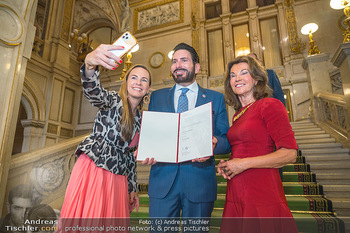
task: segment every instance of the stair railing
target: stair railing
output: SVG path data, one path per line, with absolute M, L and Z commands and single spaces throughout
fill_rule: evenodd
M 325 130 L 334 137 L 337 141 L 342 142 L 345 146 L 350 147 L 349 141 L 350 123 L 350 117 L 349 104 L 347 104 L 346 100 L 344 95 L 335 94 L 323 92 L 324 93 L 316 93 L 314 96 L 314 107 L 316 124 Z

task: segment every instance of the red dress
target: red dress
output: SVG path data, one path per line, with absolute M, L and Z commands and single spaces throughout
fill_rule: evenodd
M 297 232 L 295 222 L 288 207 L 278 169 L 277 168 L 259 169 L 249 169 L 237 175 L 232 179 L 227 181 L 227 191 L 223 217 L 237 217 L 233 228 L 238 231 L 232 231 L 232 223 L 229 232 L 259 232 L 278 233 L 285 232 L 286 227 L 288 232 Z M 231 145 L 231 158 L 242 158 L 259 156 L 268 154 L 281 148 L 294 149 L 298 149 L 290 123 L 284 106 L 280 101 L 272 98 L 264 98 L 252 104 L 232 125 L 227 134 L 227 137 Z M 262 217 L 270 217 L 270 221 L 261 221 Z M 222 230 L 224 230 L 225 226 L 228 222 L 223 221 Z M 243 107 L 235 116 L 245 109 Z M 287 220 L 289 228 L 283 220 Z M 279 224 L 283 225 L 282 229 L 279 228 Z M 249 222 L 247 217 L 251 217 Z M 244 218 L 246 222 L 242 222 Z

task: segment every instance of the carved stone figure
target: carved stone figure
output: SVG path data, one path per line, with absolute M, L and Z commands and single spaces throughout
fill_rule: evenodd
M 121 17 L 120 32 L 130 31 L 130 24 L 131 12 L 131 8 L 130 8 L 128 0 L 122 0 L 121 3 L 122 10 Z

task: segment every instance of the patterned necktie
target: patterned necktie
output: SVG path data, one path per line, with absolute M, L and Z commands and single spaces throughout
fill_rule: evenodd
M 187 88 L 181 88 L 180 90 L 182 91 L 181 95 L 179 97 L 178 104 L 177 113 L 180 113 L 188 110 L 188 99 L 186 95 L 186 93 L 190 90 Z

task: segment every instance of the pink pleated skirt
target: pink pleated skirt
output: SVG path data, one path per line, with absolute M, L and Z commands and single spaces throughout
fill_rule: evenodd
M 93 161 L 83 152 L 79 157 L 73 169 L 67 188 L 63 205 L 61 211 L 60 218 L 129 218 L 129 206 L 128 189 L 127 176 L 117 175 L 102 168 L 97 167 Z

